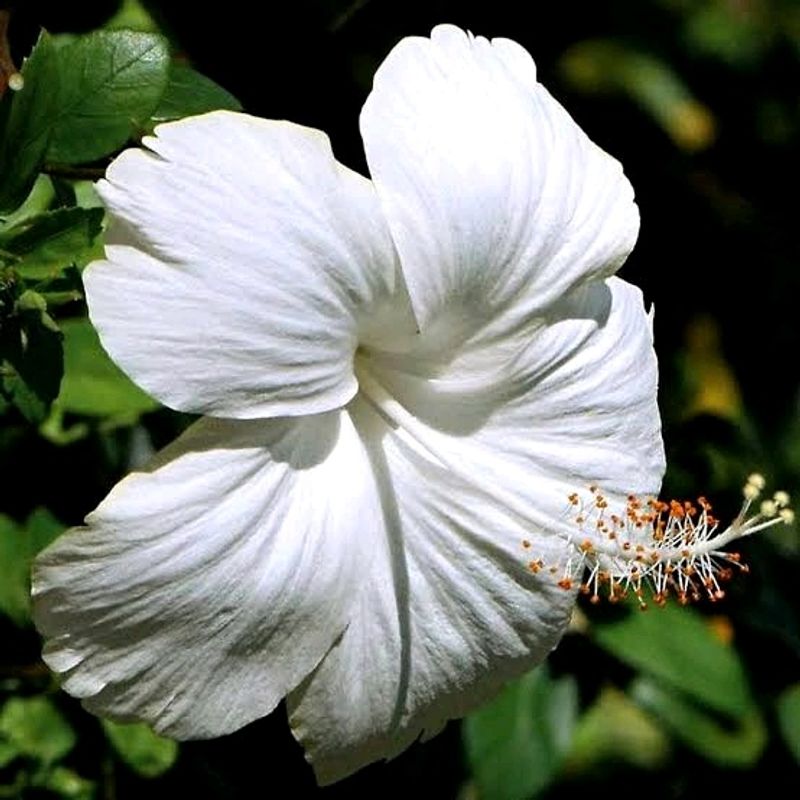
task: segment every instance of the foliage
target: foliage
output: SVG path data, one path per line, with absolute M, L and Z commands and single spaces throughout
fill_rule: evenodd
M 254 22 L 249 4 L 235 2 L 204 15 L 155 1 L 21 4 L 9 27 L 12 54 L 20 65 L 25 86 L 0 98 L 0 637 L 0 797 L 127 798 L 142 796 L 248 797 L 249 786 L 293 783 L 298 796 L 317 794 L 302 757 L 281 724 L 266 720 L 219 742 L 176 745 L 140 727 L 98 721 L 58 690 L 42 662 L 28 613 L 31 558 L 67 525 L 77 524 L 123 473 L 184 427 L 186 419 L 160 408 L 108 359 L 87 319 L 80 273 L 103 253 L 104 212 L 92 187 L 116 152 L 145 138 L 157 123 L 218 108 L 239 109 L 298 121 L 330 131 L 338 157 L 356 168 L 365 168 L 357 131 L 346 126 L 367 94 L 374 67 L 400 35 L 426 32 L 435 22 L 452 21 L 478 32 L 514 37 L 532 52 L 545 79 L 596 141 L 621 159 L 636 189 L 643 220 L 642 238 L 625 272 L 655 303 L 655 335 L 662 368 L 662 405 L 669 460 L 666 494 L 709 494 L 723 516 L 736 514 L 740 481 L 755 468 L 797 495 L 800 482 L 800 376 L 790 361 L 797 348 L 798 249 L 793 217 L 800 119 L 794 78 L 800 65 L 800 15 L 794 0 L 646 0 L 591 4 L 578 16 L 570 6 L 543 8 L 534 26 L 518 3 L 311 0 L 274 10 L 268 27 Z M 571 631 L 546 665 L 513 684 L 459 727 L 321 793 L 336 797 L 394 793 L 482 800 L 569 797 L 577 790 L 616 794 L 622 781 L 662 798 L 762 788 L 776 771 L 790 774 L 800 763 L 800 615 L 792 587 L 800 560 L 798 531 L 787 529 L 747 544 L 742 553 L 751 566 L 721 605 L 647 610 L 582 604 Z

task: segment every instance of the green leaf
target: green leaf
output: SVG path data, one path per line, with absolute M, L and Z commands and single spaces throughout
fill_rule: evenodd
M 0 565 L 2 565 L 2 578 L 0 582 L 0 611 L 10 618 L 15 624 L 22 626 L 27 622 L 29 614 L 28 587 L 28 566 L 27 553 L 22 532 L 12 520 L 4 515 L 0 515 Z
M 38 508 L 32 512 L 25 522 L 25 536 L 28 560 L 30 565 L 36 556 L 40 552 L 52 542 L 64 531 L 65 527 L 50 511 L 44 508 Z
M 665 763 L 670 752 L 670 741 L 659 724 L 619 689 L 608 687 L 602 691 L 597 700 L 578 722 L 567 762 L 568 771 L 584 772 L 595 764 L 609 761 L 629 763 L 643 769 L 654 769 Z
M 642 52 L 613 39 L 581 40 L 568 49 L 561 59 L 561 69 L 567 81 L 575 87 L 588 92 L 618 91 L 627 95 L 653 117 L 678 147 L 688 151 L 701 150 L 711 145 L 716 135 L 716 121 L 709 108 L 693 97 L 688 87 L 672 65 L 649 52 Z
M 727 720 L 721 721 L 693 703 L 683 694 L 648 678 L 640 678 L 635 681 L 630 690 L 633 699 L 658 716 L 668 726 L 675 737 L 709 760 L 722 766 L 746 768 L 758 760 L 767 742 L 767 731 L 758 709 L 754 706 L 738 718 L 735 725 L 731 726 Z
M 721 641 L 699 614 L 689 607 L 669 605 L 661 609 L 646 612 L 634 611 L 621 620 L 596 624 L 593 629 L 593 636 L 597 643 L 622 661 L 686 693 L 696 700 L 719 712 L 735 718 L 741 717 L 751 711 L 753 702 L 742 664 L 735 650 Z
M 115 416 L 130 415 L 135 417 L 158 407 L 158 403 L 131 382 L 127 377 L 111 360 L 102 347 L 91 323 L 86 319 L 68 320 L 63 323 L 65 369 L 59 402 L 63 410 L 93 416 Z
M 103 27 L 107 29 L 129 29 L 136 30 L 153 31 L 157 30 L 157 25 L 147 10 L 139 0 L 123 0 L 116 14 L 109 19 Z
M 153 121 L 158 122 L 177 119 L 218 109 L 241 110 L 241 105 L 235 97 L 210 79 L 184 64 L 171 63 L 167 86 L 159 104 L 152 116 Z
M 166 87 L 169 59 L 167 44 L 163 37 L 153 33 L 128 31 L 97 31 L 63 44 L 58 50 L 58 64 L 63 78 L 56 118 L 53 127 L 46 159 L 56 163 L 73 164 L 96 160 L 121 148 L 151 115 Z
M 11 743 L 0 740 L 0 769 L 4 768 L 20 755 L 19 751 Z
M 85 779 L 72 770 L 62 766 L 58 766 L 34 777 L 33 785 L 47 790 L 70 800 L 91 800 L 95 799 L 94 783 Z
M 50 178 L 40 173 L 37 178 L 30 192 L 22 205 L 17 208 L 13 213 L 6 215 L 0 223 L 0 235 L 5 235 L 6 231 L 23 223 L 29 218 L 45 211 L 50 207 L 55 198 L 55 192 Z
M 76 739 L 74 731 L 48 698 L 44 697 L 13 697 L 7 701 L 0 714 L 0 741 L 4 740 L 18 751 L 22 755 L 50 764 L 65 756 L 75 745 Z
M 21 627 L 30 623 L 30 570 L 33 559 L 37 553 L 55 539 L 65 527 L 45 509 L 39 509 L 30 516 L 24 526 L 20 526 L 4 515 L 0 515 L 0 565 L 2 565 L 2 580 L 0 580 L 0 611 Z
M 120 724 L 107 720 L 102 720 L 103 727 L 112 745 L 121 758 L 137 773 L 146 777 L 155 777 L 167 771 L 174 763 L 178 754 L 178 745 L 175 741 L 158 736 L 145 724 Z
M 4 121 L 0 126 L 0 214 L 12 212 L 23 202 L 32 189 L 38 175 L 38 170 L 47 150 L 51 128 L 59 95 L 59 69 L 52 39 L 43 32 L 29 57 L 23 65 L 24 86 L 19 92 L 7 92 L 0 103 L 0 119 Z
M 65 424 L 65 415 L 57 399 L 53 404 L 49 417 L 39 426 L 39 435 L 58 446 L 65 446 L 78 441 L 91 434 L 91 426 L 85 421 Z
M 48 308 L 75 302 L 83 298 L 83 285 L 79 269 L 74 265 L 69 265 L 53 277 L 42 280 L 35 280 L 29 281 L 36 286 L 36 292 L 42 296 L 46 301 Z
M 800 762 L 800 682 L 784 691 L 778 699 L 778 721 L 784 740 L 797 761 Z
M 570 678 L 551 680 L 546 667 L 542 666 L 506 687 L 493 702 L 468 717 L 464 726 L 466 751 L 482 800 L 524 800 L 533 796 L 549 785 L 558 772 L 570 744 L 577 713 L 577 690 L 574 680 Z
M 15 405 L 30 422 L 38 424 L 46 419 L 51 403 L 58 394 L 63 368 L 63 353 L 60 333 L 47 313 L 26 300 L 38 297 L 35 292 L 25 292 L 18 300 L 23 302 L 14 315 L 5 320 L 0 327 L 0 395 Z
M 63 268 L 73 263 L 80 267 L 84 266 L 99 253 L 96 242 L 101 231 L 104 212 L 99 208 L 84 209 L 75 207 L 44 212 L 26 219 L 24 223 L 0 234 L 0 249 L 16 258 L 11 264 L 24 278 L 42 280 L 53 277 Z
M 733 13 L 731 8 L 723 4 L 699 4 L 685 16 L 685 38 L 690 50 L 696 50 L 716 57 L 732 66 L 752 66 L 762 57 L 769 44 L 769 38 L 764 22 L 759 16 Z

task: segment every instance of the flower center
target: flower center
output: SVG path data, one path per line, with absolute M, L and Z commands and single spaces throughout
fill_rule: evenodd
M 579 589 L 598 603 L 603 592 L 612 604 L 632 591 L 642 607 L 646 609 L 645 592 L 649 590 L 655 603 L 662 606 L 673 593 L 682 605 L 705 597 L 716 602 L 724 597 L 723 583 L 731 578 L 734 570 L 749 571 L 738 553 L 721 550 L 729 543 L 781 523 L 791 524 L 794 519 L 787 492 L 779 491 L 761 503 L 756 513 L 748 517 L 754 502 L 760 498 L 766 484 L 762 475 L 752 474 L 743 488 L 744 501 L 739 513 L 730 525 L 722 530 L 709 502 L 702 496 L 694 502 L 664 501 L 630 495 L 623 507 L 615 509 L 598 487 L 590 487 L 585 497 L 576 492 L 569 495 L 563 530 L 557 532 L 564 542 L 564 556 L 559 564 L 546 564 L 542 558 L 530 558 L 531 541 L 522 540 L 531 573 L 554 577 L 561 588 L 570 590 L 586 575 Z M 487 487 L 472 476 L 461 460 L 442 447 L 437 434 L 417 419 L 383 388 L 363 363 L 356 368 L 361 392 L 385 418 L 406 431 L 440 464 L 503 507 L 526 525 L 532 525 L 529 511 L 516 495 L 496 483 Z

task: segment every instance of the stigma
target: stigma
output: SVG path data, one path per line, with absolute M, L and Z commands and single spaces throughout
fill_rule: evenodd
M 533 558 L 528 561 L 528 570 L 552 577 L 563 590 L 572 590 L 579 581 L 579 590 L 597 604 L 603 597 L 613 604 L 633 593 L 642 609 L 647 609 L 647 598 L 662 607 L 671 596 L 683 605 L 705 599 L 715 603 L 725 597 L 724 585 L 735 573 L 749 571 L 738 553 L 721 549 L 732 542 L 781 523 L 790 524 L 795 520 L 787 492 L 777 491 L 770 498 L 762 499 L 766 480 L 759 474 L 751 474 L 743 488 L 743 504 L 738 514 L 728 527 L 721 526 L 706 498 L 701 496 L 694 501 L 666 501 L 630 495 L 625 503 L 615 508 L 596 486 L 589 487 L 588 492 L 569 494 L 564 529 L 559 532 L 565 543 L 565 551 L 560 564 L 547 564 L 541 559 Z M 522 547 L 530 551 L 531 542 L 523 539 Z

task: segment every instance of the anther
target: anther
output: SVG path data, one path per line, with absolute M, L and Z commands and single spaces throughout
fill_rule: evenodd
M 780 508 L 784 508 L 788 506 L 790 501 L 790 498 L 787 492 L 780 490 L 774 493 L 773 498 L 774 503 Z
M 754 500 L 760 496 L 766 485 L 762 475 L 752 473 L 743 488 L 744 502 L 738 515 L 729 526 L 721 530 L 717 520 L 711 513 L 711 503 L 702 495 L 694 501 L 664 501 L 632 494 L 623 501 L 615 502 L 613 512 L 605 514 L 610 502 L 597 486 L 590 487 L 591 503 L 576 492 L 568 496 L 569 505 L 577 508 L 578 516 L 565 521 L 566 529 L 559 533 L 566 544 L 561 563 L 547 564 L 547 571 L 561 588 L 569 591 L 577 584 L 593 604 L 604 594 L 610 602 L 617 602 L 632 590 L 642 608 L 647 608 L 643 593 L 648 590 L 656 606 L 663 606 L 671 595 L 681 604 L 698 601 L 704 597 L 713 603 L 726 597 L 721 585 L 733 579 L 734 567 L 743 574 L 749 571 L 737 552 L 726 552 L 723 548 L 731 542 L 781 523 L 791 524 L 795 518 L 788 493 L 781 490 L 761 502 L 758 513 L 749 512 Z M 529 562 L 529 569 L 536 574 L 545 567 L 542 560 Z M 523 547 L 531 546 L 529 540 L 523 540 Z

